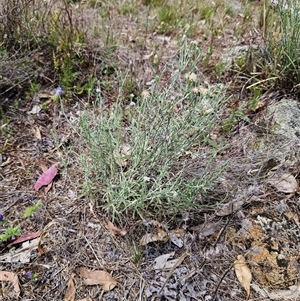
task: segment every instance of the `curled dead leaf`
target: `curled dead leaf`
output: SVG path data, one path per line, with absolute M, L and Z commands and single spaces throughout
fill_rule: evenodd
M 167 232 L 164 230 L 160 228 L 158 228 L 157 233 L 146 233 L 141 239 L 141 245 L 145 245 L 149 243 L 157 241 L 161 241 L 165 242 L 169 240 L 169 236 Z
M 278 191 L 285 193 L 295 193 L 298 189 L 298 183 L 296 179 L 292 174 L 288 173 L 284 173 L 280 175 L 275 174 L 270 176 L 267 182 L 271 185 L 275 187 Z
M 82 277 L 85 278 L 83 281 L 85 285 L 101 285 L 104 291 L 109 291 L 113 289 L 118 283 L 108 272 L 104 271 L 93 271 L 83 267 L 77 269 L 78 274 Z
M 34 131 L 34 136 L 39 140 L 41 140 L 42 139 L 41 132 L 39 127 L 36 127 Z
M 121 229 L 117 227 L 111 222 L 110 222 L 106 216 L 104 216 L 104 225 L 106 229 L 115 235 L 120 235 L 125 236 L 127 233 L 127 231 L 123 229 Z
M 17 274 L 16 274 L 12 272 L 0 271 L 0 281 L 7 281 L 12 283 L 14 290 L 17 296 L 18 297 L 19 297 L 20 291 L 18 278 Z
M 236 275 L 239 281 L 245 290 L 247 294 L 246 300 L 248 300 L 250 293 L 250 284 L 252 279 L 252 275 L 250 270 L 246 263 L 245 259 L 242 255 L 239 255 L 238 254 L 237 259 L 234 263 L 234 267 Z
M 261 296 L 267 300 L 276 300 L 280 301 L 285 300 L 299 300 L 300 296 L 300 288 L 299 284 L 297 285 L 290 286 L 289 289 L 283 290 L 279 290 L 269 291 L 265 288 L 262 288 L 258 286 L 258 285 L 254 283 L 251 286 L 255 292 L 256 292 L 261 295 Z

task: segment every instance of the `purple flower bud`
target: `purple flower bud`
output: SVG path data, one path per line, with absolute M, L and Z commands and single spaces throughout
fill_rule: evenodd
M 0 216 L 0 221 L 3 221 L 4 217 L 1 213 Z
M 29 198 L 30 201 L 33 202 L 35 198 L 32 194 Z
M 31 271 L 27 271 L 25 274 L 26 277 L 30 278 L 32 276 L 32 272 Z
M 61 96 L 65 93 L 64 92 L 61 87 L 57 87 L 55 90 L 55 96 Z

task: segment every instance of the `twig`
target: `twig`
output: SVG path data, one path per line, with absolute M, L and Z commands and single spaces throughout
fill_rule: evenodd
M 181 255 L 177 260 L 172 268 L 169 273 L 166 280 L 165 281 L 163 285 L 158 293 L 158 295 L 160 295 L 166 284 L 168 282 L 172 275 L 174 271 L 181 263 L 185 258 L 185 257 L 189 255 L 189 252 L 187 251 Z
M 221 278 L 215 290 L 212 300 L 215 301 L 216 296 L 219 288 L 223 280 L 229 271 L 233 268 L 234 264 L 233 262 L 230 267 L 228 268 L 230 269 L 227 269 Z

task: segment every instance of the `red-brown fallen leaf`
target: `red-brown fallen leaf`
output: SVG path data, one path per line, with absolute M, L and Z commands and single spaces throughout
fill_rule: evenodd
M 82 277 L 86 279 L 84 279 L 84 284 L 87 285 L 101 285 L 104 291 L 109 291 L 113 289 L 118 283 L 115 279 L 111 277 L 111 276 L 108 272 L 104 271 L 93 271 L 83 267 L 77 269 L 78 274 Z
M 50 184 L 56 175 L 57 173 L 57 165 L 58 167 L 59 163 L 54 163 L 50 168 L 43 172 L 43 173 L 39 178 L 35 184 L 34 187 L 35 190 L 37 191 L 43 186 Z
M 20 291 L 18 277 L 15 273 L 12 272 L 0 271 L 0 281 L 7 281 L 11 282 L 14 288 L 15 294 L 16 292 L 17 297 L 19 297 Z
M 75 299 L 75 288 L 73 278 L 73 276 L 71 275 L 68 281 L 67 285 L 67 289 L 66 293 L 64 297 L 64 301 L 74 301 Z
M 20 237 L 16 239 L 9 244 L 8 243 L 7 248 L 11 247 L 13 245 L 24 242 L 30 240 L 34 239 L 35 238 L 40 236 L 41 235 L 41 231 L 37 231 L 39 232 L 30 233 Z
M 104 221 L 105 225 L 104 223 L 106 229 L 112 233 L 116 235 L 120 235 L 125 236 L 127 232 L 127 231 L 124 230 L 117 227 L 111 222 L 110 222 L 106 216 L 104 216 Z

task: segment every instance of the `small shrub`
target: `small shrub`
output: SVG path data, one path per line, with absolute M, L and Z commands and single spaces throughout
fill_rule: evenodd
M 83 178 L 81 185 L 84 194 L 99 198 L 99 206 L 116 216 L 122 217 L 126 214 L 130 214 L 134 217 L 153 216 L 159 217 L 201 207 L 197 199 L 198 193 L 205 193 L 213 184 L 214 180 L 221 171 L 210 170 L 210 163 L 218 149 L 211 150 L 207 157 L 206 167 L 195 177 L 185 177 L 185 170 L 191 160 L 191 156 L 196 157 L 202 153 L 209 140 L 211 128 L 217 123 L 224 99 L 221 92 L 210 95 L 197 95 L 193 91 L 200 82 L 193 72 L 200 57 L 199 49 L 192 42 L 189 46 L 183 43 L 179 49 L 177 63 L 172 68 L 172 76 L 168 82 L 163 85 L 160 81 L 166 76 L 163 71 L 161 77 L 157 77 L 150 91 L 145 91 L 128 105 L 124 105 L 128 81 L 126 75 L 120 75 L 119 97 L 109 110 L 105 104 L 99 93 L 92 110 L 86 110 L 81 116 L 79 124 L 79 136 L 81 140 L 80 160 L 83 167 Z

